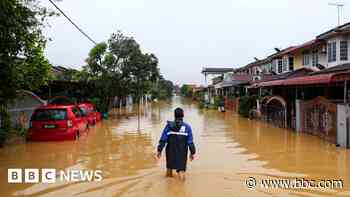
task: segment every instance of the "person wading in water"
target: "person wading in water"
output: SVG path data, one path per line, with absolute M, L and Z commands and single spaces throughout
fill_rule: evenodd
M 185 174 L 187 161 L 188 151 L 189 148 L 190 152 L 190 160 L 192 161 L 196 152 L 195 146 L 193 142 L 193 137 L 191 127 L 187 123 L 183 122 L 184 113 L 181 108 L 176 108 L 174 112 L 175 118 L 174 122 L 168 120 L 167 124 L 162 133 L 157 150 L 158 151 L 157 156 L 158 160 L 161 156 L 161 152 L 166 145 L 166 164 L 167 170 L 166 177 L 172 177 L 173 175 L 172 173 L 174 169 L 178 173 L 181 180 L 185 180 Z

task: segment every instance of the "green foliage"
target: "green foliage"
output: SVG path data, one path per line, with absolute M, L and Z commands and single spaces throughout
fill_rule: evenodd
M 121 98 L 130 95 L 132 95 L 137 98 L 147 93 L 150 93 L 153 85 L 159 78 L 158 58 L 153 54 L 146 54 L 142 53 L 139 44 L 132 37 L 128 37 L 119 32 L 116 33 L 111 35 L 111 36 L 107 43 L 103 42 L 98 44 L 90 50 L 88 58 L 86 60 L 87 65 L 83 68 L 88 75 L 87 79 L 94 82 L 96 87 L 96 91 L 93 96 L 100 99 L 100 103 L 102 112 L 107 112 L 112 99 L 116 96 Z
M 229 95 L 228 98 L 229 101 L 235 101 L 237 97 L 235 96 L 237 95 Z
M 36 4 L 36 1 L 32 0 L 23 1 L 19 0 L 2 0 L 0 3 L 0 33 L 0 89 L 1 104 L 5 105 L 10 101 L 15 98 L 17 89 L 27 89 L 32 90 L 37 88 L 44 83 L 48 76 L 49 65 L 43 54 L 43 49 L 45 45 L 46 41 L 42 33 L 42 29 L 47 17 L 54 14 Z
M 53 78 L 55 80 L 72 81 L 86 81 L 88 77 L 88 73 L 84 70 L 79 71 L 79 70 L 74 69 L 70 68 L 67 68 L 63 73 L 63 75 L 60 75 Z
M 28 133 L 27 131 L 28 130 L 22 127 L 18 127 L 14 129 L 15 134 L 19 136 L 24 137 L 26 138 Z
M 242 96 L 244 97 L 240 97 L 239 102 L 239 106 L 238 113 L 243 116 L 245 117 L 249 117 L 249 113 L 252 108 L 253 110 L 253 108 L 256 104 L 256 97 L 254 96 Z
M 153 84 L 151 92 L 152 98 L 153 99 L 157 98 L 163 100 L 171 98 L 173 93 L 174 87 L 173 83 L 171 81 L 167 80 L 164 79 L 161 75 L 158 81 L 159 82 L 153 83 Z
M 36 0 L 1 0 L 0 3 L 0 57 L 0 108 L 5 108 L 16 96 L 16 92 L 21 89 L 34 90 L 46 83 L 49 76 L 49 72 L 50 66 L 43 53 L 43 50 L 46 43 L 46 40 L 42 33 L 42 29 L 46 23 L 46 17 L 56 14 L 52 12 L 49 12 L 46 8 L 39 6 Z M 7 124 L 2 124 L 0 130 L 1 128 L 0 136 L 4 136 L 9 130 L 11 126 L 6 123 L 9 118 L 7 111 L 1 110 L 1 119 Z
M 215 96 L 214 99 L 214 106 L 217 108 L 219 105 L 221 101 L 221 98 L 219 96 Z
M 205 93 L 201 91 L 197 92 L 196 91 L 193 95 L 195 100 L 198 102 L 198 107 L 201 109 L 205 107 Z
M 10 117 L 6 107 L 2 106 L 0 106 L 0 147 L 2 146 L 6 139 L 6 138 L 11 126 Z
M 90 97 L 89 102 L 93 103 L 97 111 L 101 111 L 102 107 L 101 101 L 100 98 L 91 98 Z
M 193 91 L 192 87 L 189 85 L 184 84 L 181 88 L 180 91 L 182 96 L 188 97 L 192 97 Z

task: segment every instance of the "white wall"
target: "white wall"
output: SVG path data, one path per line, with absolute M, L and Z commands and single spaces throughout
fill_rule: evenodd
M 328 64 L 327 59 L 327 53 L 323 53 L 322 50 L 328 51 L 327 50 L 327 45 L 325 45 L 321 47 L 318 49 L 318 63 L 324 66 L 328 67 L 327 64 Z
M 337 144 L 342 147 L 346 147 L 349 145 L 348 143 L 349 137 L 350 139 L 349 132 L 347 129 L 347 119 L 349 116 L 350 109 L 348 106 L 340 104 L 338 104 L 337 107 Z

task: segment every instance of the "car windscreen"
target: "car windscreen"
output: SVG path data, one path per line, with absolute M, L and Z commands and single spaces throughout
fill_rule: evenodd
M 40 109 L 36 110 L 32 117 L 32 120 L 38 121 L 51 120 L 66 120 L 67 118 L 67 110 L 65 109 Z

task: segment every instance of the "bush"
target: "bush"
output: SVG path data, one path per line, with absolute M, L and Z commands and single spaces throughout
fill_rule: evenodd
M 3 147 L 4 144 L 8 134 L 3 128 L 0 128 L 0 147 Z
M 228 100 L 233 102 L 234 101 L 236 100 L 234 99 L 238 98 L 234 95 L 229 95 L 228 98 Z
M 203 109 L 205 105 L 204 106 L 204 102 L 198 102 L 198 105 L 199 109 Z
M 256 96 L 242 96 L 244 97 L 240 97 L 239 102 L 239 106 L 238 113 L 243 116 L 245 117 L 249 117 L 249 113 L 251 109 L 253 109 L 256 105 Z
M 0 147 L 3 146 L 4 143 L 7 137 L 8 137 L 9 131 L 11 127 L 10 117 L 8 112 L 6 108 L 4 106 L 0 106 Z
M 89 101 L 90 102 L 95 106 L 96 110 L 96 111 L 101 112 L 102 107 L 101 102 L 101 100 L 100 99 L 95 97 L 96 98 L 90 98 Z
M 221 100 L 222 99 L 218 96 L 215 96 L 214 99 L 214 107 L 217 108 L 218 107 Z

